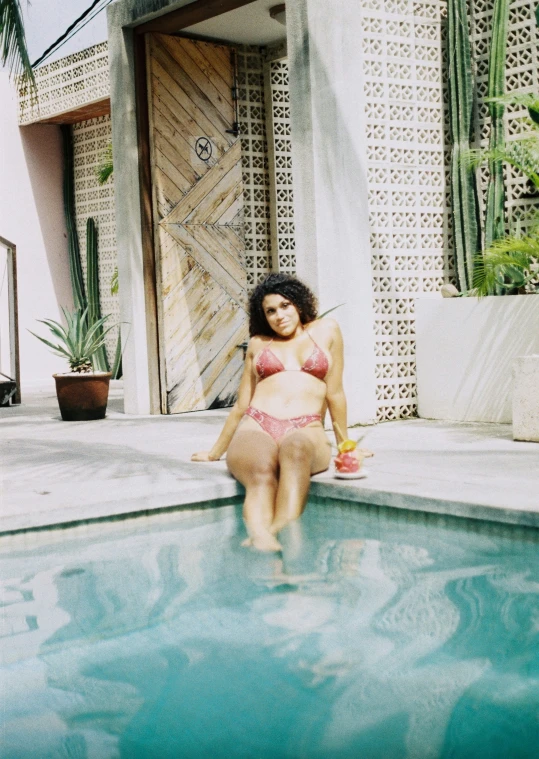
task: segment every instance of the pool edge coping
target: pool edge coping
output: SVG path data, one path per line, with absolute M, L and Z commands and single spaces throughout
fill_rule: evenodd
M 181 498 L 177 493 L 165 493 L 120 501 L 115 500 L 99 504 L 98 509 L 95 503 L 77 507 L 77 514 L 73 514 L 73 507 L 63 507 L 31 514 L 13 515 L 3 518 L 0 528 L 0 537 L 47 529 L 64 529 L 85 523 L 132 518 L 166 510 L 174 510 L 211 501 L 219 501 L 243 495 L 244 490 L 240 484 L 231 480 L 199 486 L 195 493 L 188 489 Z M 354 485 L 314 479 L 311 484 L 310 495 L 368 505 L 372 505 L 409 511 L 428 513 L 535 528 L 539 528 L 539 512 L 530 510 L 497 506 L 489 504 L 425 496 L 397 491 L 359 487 Z

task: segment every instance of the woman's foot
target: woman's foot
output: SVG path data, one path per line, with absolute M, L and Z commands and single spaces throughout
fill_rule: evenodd
M 269 529 L 271 534 L 275 536 L 282 530 L 296 520 L 290 519 L 281 519 L 283 520 L 273 522 Z
M 258 550 L 265 552 L 276 552 L 282 550 L 282 546 L 271 532 L 260 532 L 249 537 L 240 544 L 244 547 L 253 547 Z

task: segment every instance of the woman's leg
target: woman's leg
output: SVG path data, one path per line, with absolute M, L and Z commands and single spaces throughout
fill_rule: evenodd
M 246 489 L 243 511 L 243 516 L 250 540 L 245 544 L 254 546 L 260 550 L 274 551 L 280 550 L 281 546 L 269 529 L 273 521 L 278 483 L 279 460 L 277 443 L 266 433 L 260 429 L 257 423 L 251 419 L 245 419 L 236 432 L 229 446 L 227 456 L 227 464 L 231 473 Z
M 331 456 L 331 447 L 322 427 L 306 427 L 301 429 L 290 432 L 280 441 L 278 453 L 280 472 L 274 519 L 271 528 L 271 533 L 276 534 L 289 523 L 299 517 L 305 508 L 310 484 L 310 475 L 323 471 L 328 468 Z

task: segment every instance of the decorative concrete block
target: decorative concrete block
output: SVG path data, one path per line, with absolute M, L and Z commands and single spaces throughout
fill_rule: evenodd
M 512 394 L 513 416 L 513 436 L 515 440 L 539 442 L 539 355 L 517 357 L 513 363 L 513 390 Z

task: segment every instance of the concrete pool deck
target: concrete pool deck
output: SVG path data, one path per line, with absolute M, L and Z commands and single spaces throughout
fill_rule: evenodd
M 23 396 L 22 406 L 0 409 L 1 471 L 0 534 L 192 504 L 239 495 L 243 490 L 226 471 L 225 461 L 203 464 L 189 462 L 191 452 L 208 448 L 218 435 L 227 410 L 201 412 L 172 416 L 131 416 L 123 414 L 121 386 L 112 389 L 107 419 L 98 422 L 62 423 L 53 388 Z M 365 480 L 338 481 L 325 474 L 314 477 L 310 491 L 315 495 L 393 507 L 539 527 L 539 444 L 512 441 L 510 425 L 452 423 L 413 419 L 366 427 L 363 443 L 377 454 L 365 464 L 369 474 Z

